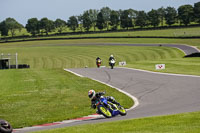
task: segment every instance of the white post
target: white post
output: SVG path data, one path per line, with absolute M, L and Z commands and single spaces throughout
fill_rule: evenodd
M 16 52 L 16 69 L 18 69 L 18 57 L 17 59 L 18 54 Z

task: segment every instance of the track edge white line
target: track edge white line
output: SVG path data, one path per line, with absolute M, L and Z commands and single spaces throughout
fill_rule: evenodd
M 189 77 L 200 78 L 200 76 L 196 75 L 193 75 L 181 74 L 167 73 L 160 72 L 156 72 L 148 70 L 139 69 L 126 67 L 115 67 L 118 68 L 127 69 L 132 70 L 144 72 L 150 73 L 163 75 L 176 76 L 185 77 Z
M 96 79 L 92 78 L 89 79 L 91 79 L 98 82 L 108 86 L 117 90 L 121 92 L 122 93 L 123 93 L 131 98 L 134 102 L 134 105 L 130 108 L 125 110 L 127 110 L 127 111 L 131 110 L 135 108 L 139 105 L 139 103 L 138 99 L 134 96 L 118 88 L 106 83 Z M 74 74 L 80 77 L 85 77 L 72 71 L 68 69 L 64 69 L 64 70 Z

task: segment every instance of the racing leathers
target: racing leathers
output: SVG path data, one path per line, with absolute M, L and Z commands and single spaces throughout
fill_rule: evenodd
M 96 107 L 96 102 L 99 101 L 100 97 L 106 94 L 104 93 L 106 92 L 100 92 L 96 93 L 94 98 L 92 99 L 91 100 L 91 107 L 95 109 Z M 113 103 L 114 104 L 121 105 L 113 98 L 115 97 L 109 96 L 104 97 L 109 101 Z
M 98 56 L 96 59 L 96 63 L 98 60 L 101 60 L 100 56 L 99 58 Z
M 96 59 L 96 63 L 97 67 L 100 67 L 102 59 L 101 61 L 100 57 L 97 57 Z
M 109 63 L 112 59 L 115 60 L 115 58 L 113 57 L 109 57 Z
M 113 57 L 109 57 L 109 64 L 111 67 L 111 60 L 115 60 L 115 58 Z

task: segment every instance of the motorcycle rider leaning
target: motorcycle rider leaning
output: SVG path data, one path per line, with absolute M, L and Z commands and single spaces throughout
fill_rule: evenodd
M 96 107 L 96 105 L 95 105 L 98 100 L 99 100 L 101 96 L 105 95 L 105 92 L 97 92 L 96 94 L 94 90 L 89 90 L 88 95 L 88 96 L 91 100 L 91 107 L 95 109 Z M 113 103 L 114 104 L 118 104 L 116 105 L 120 106 L 120 103 L 117 102 L 114 98 L 115 97 L 109 96 L 104 97 L 109 101 Z

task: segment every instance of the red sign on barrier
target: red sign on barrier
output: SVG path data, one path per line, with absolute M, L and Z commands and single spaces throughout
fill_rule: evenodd
M 156 70 L 163 69 L 165 69 L 165 64 L 156 64 L 155 66 Z

